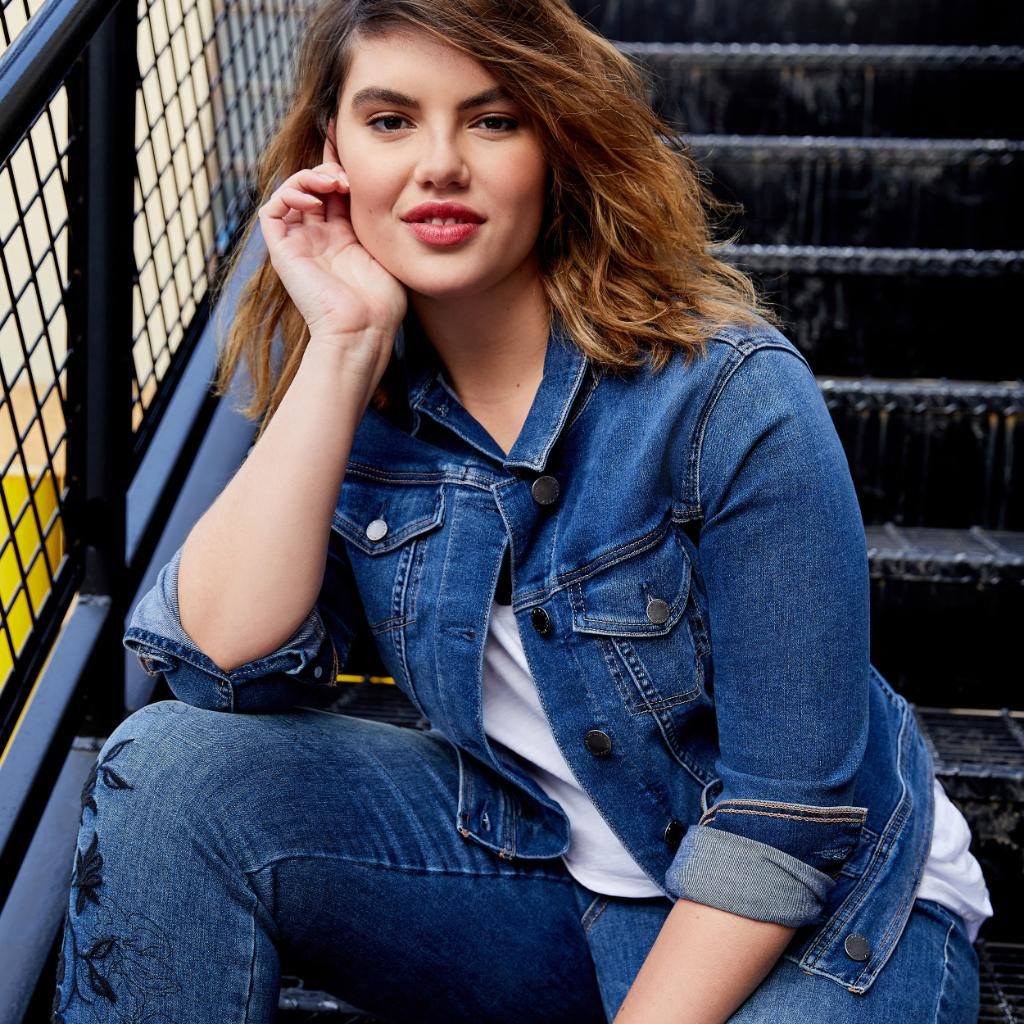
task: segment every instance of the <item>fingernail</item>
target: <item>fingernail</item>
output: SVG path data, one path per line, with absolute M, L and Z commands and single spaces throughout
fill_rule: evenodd
M 346 186 L 350 185 L 348 181 L 344 175 L 338 174 L 336 177 L 338 182 Z
M 319 178 L 325 182 L 332 183 L 334 182 L 335 178 L 328 174 L 324 172 L 315 172 Z

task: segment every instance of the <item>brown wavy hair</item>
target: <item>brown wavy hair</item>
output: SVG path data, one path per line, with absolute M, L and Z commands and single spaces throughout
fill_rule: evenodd
M 326 0 L 310 13 L 298 55 L 292 103 L 257 166 L 258 206 L 268 201 L 278 182 L 300 169 L 320 164 L 329 120 L 334 117 L 358 38 L 416 27 L 475 58 L 519 102 L 536 130 L 548 160 L 550 186 L 538 239 L 540 268 L 549 303 L 586 357 L 615 372 L 649 363 L 656 373 L 681 348 L 687 361 L 726 322 L 779 321 L 746 274 L 716 258 L 715 218 L 735 209 L 712 198 L 701 172 L 672 126 L 651 110 L 644 73 L 608 40 L 578 17 L 565 0 Z M 266 256 L 242 290 L 218 365 L 215 393 L 225 395 L 240 359 L 246 359 L 253 396 L 241 411 L 265 427 L 293 379 L 308 339 L 308 329 Z M 386 372 L 370 403 L 379 410 L 389 406 L 395 377 Z M 221 281 L 227 280 L 258 221 L 254 211 Z M 274 332 L 279 331 L 283 347 L 279 370 L 272 363 Z

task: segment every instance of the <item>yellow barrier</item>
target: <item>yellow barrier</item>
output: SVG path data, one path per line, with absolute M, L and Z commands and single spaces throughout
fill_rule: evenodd
M 0 691 L 4 685 L 13 667 L 14 656 L 21 650 L 32 628 L 32 610 L 38 616 L 50 592 L 50 578 L 42 551 L 43 543 L 51 570 L 56 575 L 65 550 L 63 526 L 58 514 L 57 483 L 52 472 L 48 470 L 38 481 L 33 497 L 35 513 L 28 506 L 30 491 L 24 476 L 4 475 L 2 482 L 4 498 L 13 520 L 23 515 L 12 540 L 5 516 L 0 516 L 0 600 L 5 608 L 14 601 L 6 617 L 14 647 L 12 652 L 6 629 L 0 632 Z M 21 566 L 27 568 L 27 579 L 23 580 Z M 41 536 L 37 523 L 37 518 L 43 529 Z

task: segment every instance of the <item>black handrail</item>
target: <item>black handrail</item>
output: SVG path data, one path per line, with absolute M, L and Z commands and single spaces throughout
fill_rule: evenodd
M 33 16 L 0 59 L 0 160 L 8 156 L 52 95 L 60 86 L 73 62 L 78 58 L 118 0 L 47 0 Z

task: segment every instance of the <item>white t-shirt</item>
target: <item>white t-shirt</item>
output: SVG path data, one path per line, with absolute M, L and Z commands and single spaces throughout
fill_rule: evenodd
M 636 897 L 666 895 L 633 859 L 575 779 L 552 734 L 527 663 L 512 606 L 494 602 L 492 608 L 484 656 L 483 722 L 485 733 L 496 751 L 503 747 L 520 756 L 540 788 L 563 808 L 571 824 L 570 847 L 562 859 L 571 875 L 593 891 L 609 895 Z M 964 918 L 972 944 L 983 921 L 994 914 L 980 866 L 968 849 L 971 837 L 967 822 L 935 778 L 935 822 L 931 849 L 917 897 L 933 899 Z

